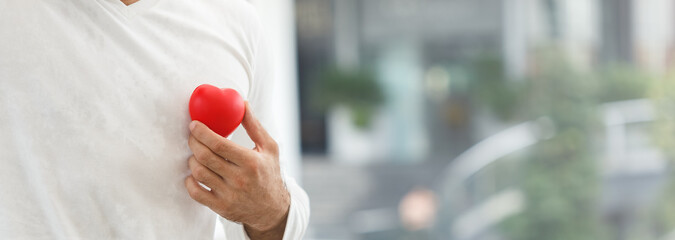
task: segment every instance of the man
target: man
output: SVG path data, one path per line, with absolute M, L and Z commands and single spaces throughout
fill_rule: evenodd
M 274 140 L 274 119 L 270 112 L 273 77 L 259 23 L 251 6 L 243 0 L 142 0 L 137 2 L 122 0 L 7 0 L 0 3 L 0 239 L 212 239 L 217 214 L 221 217 L 227 239 L 300 239 L 304 233 L 309 215 L 307 195 L 292 179 L 283 178 L 280 170 L 277 144 Z M 187 107 L 191 91 L 201 83 L 236 89 L 249 102 L 242 125 L 246 131 L 237 130 L 233 139 L 250 138 L 255 146 L 244 147 L 214 133 L 202 123 L 190 121 Z

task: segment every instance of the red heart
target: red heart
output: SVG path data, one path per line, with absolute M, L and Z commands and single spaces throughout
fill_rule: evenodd
M 243 119 L 245 111 L 245 107 L 244 100 L 236 90 L 228 88 L 222 89 L 208 84 L 204 84 L 197 87 L 192 94 L 189 103 L 189 110 L 192 120 L 197 120 L 203 123 L 216 133 L 224 137 L 229 136 L 239 125 Z

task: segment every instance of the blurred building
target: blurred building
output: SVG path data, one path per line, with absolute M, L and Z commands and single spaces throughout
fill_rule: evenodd
M 392 239 L 372 233 L 397 225 L 383 220 L 397 216 L 393 204 L 402 196 L 400 187 L 384 185 L 398 185 L 406 172 L 424 176 L 408 177 L 428 185 L 443 185 L 440 179 L 468 175 L 452 183 L 467 188 L 453 193 L 460 203 L 451 214 L 453 219 L 442 222 L 444 233 L 458 239 L 502 239 L 495 225 L 527 208 L 521 190 L 511 180 L 518 177 L 518 165 L 489 164 L 530 146 L 541 140 L 529 126 L 538 122 L 504 122 L 476 108 L 472 99 L 466 66 L 477 58 L 488 56 L 496 58 L 504 75 L 503 81 L 520 81 L 540 69 L 535 54 L 542 49 L 553 48 L 560 49 L 576 70 L 589 72 L 608 65 L 634 66 L 660 75 L 673 68 L 675 54 L 675 0 L 348 0 L 296 0 L 298 71 L 302 152 L 316 159 L 334 161 L 329 169 L 312 168 L 315 172 L 307 175 L 316 179 L 309 187 L 317 189 L 317 210 L 323 228 L 316 230 L 349 239 L 359 236 L 363 239 Z M 612 239 L 628 239 L 622 230 L 633 226 L 638 210 L 645 207 L 660 190 L 665 167 L 664 157 L 645 140 L 653 109 L 644 101 L 628 101 L 601 106 L 607 136 L 600 137 L 598 151 L 608 155 L 597 160 L 602 169 L 602 201 L 597 208 L 613 233 Z M 312 86 L 320 80 L 320 72 L 335 65 L 343 69 L 368 68 L 375 72 L 388 100 L 377 114 L 375 128 L 360 130 L 350 126 L 348 114 L 338 109 L 325 115 L 312 109 Z M 439 173 L 438 166 L 453 164 L 452 159 L 465 160 L 467 168 Z M 329 193 L 321 183 L 332 182 L 337 190 Z M 393 163 L 406 166 L 393 170 L 382 165 Z M 355 230 L 347 226 L 349 221 L 363 223 Z M 492 145 L 478 142 L 484 139 L 496 139 Z M 464 152 L 473 147 L 487 153 Z M 341 219 L 330 229 L 332 217 Z M 377 174 L 384 171 L 395 172 L 399 175 Z M 371 223 L 368 219 L 382 220 L 380 225 Z M 374 165 L 382 170 L 359 167 Z
M 368 67 L 376 70 L 389 101 L 383 114 L 402 122 L 390 122 L 390 129 L 397 129 L 398 133 L 378 133 L 387 136 L 374 139 L 395 139 L 378 148 L 393 153 L 377 158 L 404 156 L 411 159 L 401 161 L 413 161 L 417 158 L 433 157 L 429 153 L 440 153 L 444 156 L 454 156 L 471 145 L 465 139 L 477 140 L 496 130 L 488 126 L 473 127 L 485 132 L 473 134 L 461 131 L 472 128 L 466 120 L 470 114 L 462 99 L 453 99 L 451 92 L 461 90 L 461 73 L 452 72 L 454 66 L 465 63 L 481 53 L 501 56 L 505 71 L 513 78 L 520 78 L 537 68 L 530 55 L 538 48 L 555 45 L 565 50 L 572 63 L 579 69 L 590 69 L 599 64 L 615 63 L 634 64 L 657 71 L 663 71 L 672 63 L 673 41 L 673 0 L 636 1 L 632 0 L 598 0 L 576 1 L 546 0 L 486 0 L 464 1 L 434 0 L 296 0 L 296 8 L 300 91 L 303 151 L 323 153 L 330 151 L 330 137 L 326 116 L 314 113 L 309 106 L 310 88 L 322 69 L 332 65 L 337 65 L 345 68 Z M 456 146 L 447 146 L 446 142 L 453 142 Z
M 385 129 L 374 129 L 370 135 L 361 137 L 373 140 L 361 142 L 379 142 L 378 146 L 371 146 L 386 154 L 363 157 L 364 161 L 371 161 L 367 157 L 403 162 L 414 162 L 433 157 L 431 153 L 444 156 L 455 155 L 470 145 L 465 119 L 469 113 L 463 100 L 459 99 L 451 105 L 454 109 L 443 109 L 449 96 L 449 77 L 446 68 L 454 63 L 461 63 L 471 56 L 481 52 L 499 52 L 501 39 L 501 0 L 461 1 L 445 1 L 433 0 L 421 1 L 399 0 L 395 1 L 359 0 L 298 0 L 296 4 L 298 31 L 299 70 L 303 151 L 320 153 L 331 152 L 331 146 L 343 149 L 354 149 L 359 147 L 354 145 L 340 146 L 340 136 L 330 136 L 330 116 L 317 115 L 310 109 L 310 87 L 320 71 L 328 66 L 335 65 L 346 68 L 359 67 L 369 67 L 377 73 L 388 101 L 380 118 L 385 120 L 380 126 L 386 125 Z M 430 69 L 436 69 L 430 73 L 437 85 L 447 89 L 435 89 L 424 81 Z M 427 91 L 439 91 L 442 95 L 429 100 Z M 344 131 L 332 131 L 338 135 L 348 131 Z M 356 135 L 345 134 L 344 139 Z M 345 154 L 338 153 L 333 155 L 340 156 Z M 448 142 L 455 143 L 449 147 Z

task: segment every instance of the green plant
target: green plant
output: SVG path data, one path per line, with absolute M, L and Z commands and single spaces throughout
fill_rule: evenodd
M 337 106 L 345 106 L 351 110 L 354 125 L 361 128 L 366 128 L 370 125 L 374 111 L 384 102 L 384 97 L 380 85 L 372 72 L 363 69 L 347 70 L 336 68 L 329 68 L 321 73 L 313 88 L 312 101 L 314 109 L 324 113 L 332 109 Z
M 651 92 L 652 98 L 656 104 L 657 123 L 654 129 L 654 136 L 657 143 L 670 159 L 675 159 L 675 75 L 671 75 L 666 77 L 662 80 L 656 82 Z
M 596 135 L 601 133 L 600 116 L 602 103 L 640 98 L 645 98 L 652 80 L 649 74 L 628 66 L 613 65 L 601 67 L 594 71 L 578 71 L 567 60 L 564 53 L 554 48 L 541 48 L 534 51 L 531 70 L 524 79 L 510 79 L 504 74 L 502 62 L 497 58 L 486 55 L 474 61 L 470 67 L 471 79 L 470 93 L 473 102 L 497 116 L 503 122 L 522 122 L 546 116 L 556 125 L 557 133 L 553 137 L 534 146 L 525 159 L 520 182 L 527 203 L 524 211 L 502 223 L 502 228 L 508 239 L 530 240 L 545 239 L 607 239 L 608 235 L 596 209 L 600 192 L 599 159 L 594 150 Z M 664 141 L 675 143 L 675 133 L 673 139 Z M 675 106 L 672 111 L 675 117 Z
M 472 61 L 468 67 L 470 79 L 468 89 L 472 102 L 476 103 L 490 111 L 498 118 L 503 121 L 508 121 L 516 119 L 520 113 L 519 104 L 522 91 L 522 81 L 510 79 L 506 76 L 503 70 L 503 63 L 499 56 L 490 54 L 482 54 Z
M 535 119 L 545 115 L 555 124 L 557 131 L 555 136 L 536 145 L 531 151 L 525 162 L 521 182 L 527 204 L 523 212 L 503 223 L 504 232 L 512 239 L 534 240 L 539 239 L 561 240 L 572 239 L 603 239 L 599 218 L 593 209 L 596 205 L 599 191 L 598 173 L 596 161 L 593 157 L 591 140 L 598 125 L 598 105 L 599 79 L 592 75 L 575 71 L 562 55 L 555 50 L 547 49 L 536 53 L 536 70 L 526 78 L 518 93 L 521 97 L 519 107 L 526 119 Z
M 675 158 L 675 75 L 672 73 L 657 81 L 656 80 L 651 92 L 651 99 L 655 102 L 657 119 L 656 123 L 652 130 L 654 140 L 670 161 L 671 167 Z M 675 173 L 671 170 L 668 177 L 669 179 L 664 188 L 663 192 L 648 213 L 649 217 L 646 219 L 654 226 L 651 230 L 660 237 L 674 231 L 675 227 Z

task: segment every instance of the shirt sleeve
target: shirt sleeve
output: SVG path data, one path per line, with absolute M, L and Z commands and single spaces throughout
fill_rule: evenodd
M 257 20 L 252 28 L 256 29 L 252 37 L 254 43 L 251 49 L 253 50 L 251 69 L 252 74 L 249 85 L 249 90 L 247 98 L 254 113 L 264 127 L 274 139 L 278 141 L 277 134 L 278 125 L 274 120 L 273 111 L 275 107 L 273 101 L 276 96 L 274 84 L 275 84 L 275 76 L 271 62 L 270 52 L 266 43 L 266 39 L 263 35 L 261 29 L 260 22 Z M 290 196 L 291 201 L 283 240 L 289 240 L 302 239 L 306 230 L 309 220 L 310 209 L 308 196 L 302 188 L 297 184 L 293 178 L 286 176 L 284 169 L 284 159 L 280 159 L 280 162 L 283 179 Z M 249 240 L 242 224 L 233 222 L 219 217 L 219 221 L 223 224 L 224 231 L 227 240 Z M 253 147 L 254 145 L 241 127 L 233 133 L 232 140 L 247 147 Z M 284 151 L 284 142 L 278 142 L 280 151 Z

